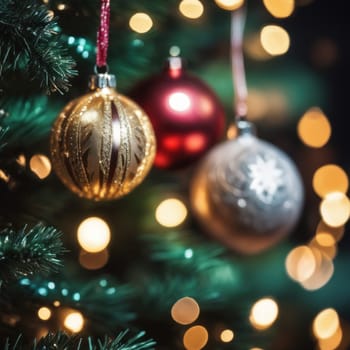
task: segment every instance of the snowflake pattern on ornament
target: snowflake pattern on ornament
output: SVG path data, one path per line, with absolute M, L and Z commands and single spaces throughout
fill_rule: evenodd
M 269 159 L 265 159 L 259 154 L 256 158 L 256 162 L 248 165 L 248 176 L 250 180 L 250 189 L 255 192 L 257 197 L 263 202 L 267 204 L 271 204 L 275 201 L 275 197 L 278 191 L 280 190 L 284 183 L 282 176 L 283 176 L 283 171 L 277 164 L 276 159 L 271 158 Z

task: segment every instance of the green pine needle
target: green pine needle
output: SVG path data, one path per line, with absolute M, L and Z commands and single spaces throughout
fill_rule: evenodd
M 66 50 L 62 47 L 57 30 L 58 26 L 56 20 L 51 17 L 47 8 L 36 0 L 2 0 L 0 3 L 0 78 L 5 72 L 19 69 L 27 72 L 30 79 L 35 79 L 39 81 L 41 87 L 45 88 L 49 92 L 58 91 L 60 92 L 67 91 L 69 86 L 69 79 L 77 73 L 73 68 L 75 64 L 71 57 L 66 54 Z
M 0 124 L 3 129 L 9 129 L 4 136 L 4 140 L 10 148 L 20 148 L 21 146 L 27 148 L 36 142 L 40 141 L 48 135 L 53 121 L 59 112 L 60 106 L 58 106 L 54 103 L 49 103 L 48 97 L 44 95 L 34 95 L 34 96 L 23 98 L 17 96 L 10 98 L 3 98 L 0 102 L 0 111 L 4 110 L 4 117 L 0 118 Z M 0 143 L 2 141 L 0 137 Z
M 57 350 L 80 349 L 81 339 L 78 339 L 77 336 L 70 336 L 63 332 L 58 332 L 56 333 L 49 333 L 45 336 L 41 338 L 37 343 L 35 340 L 32 350 L 57 349 Z M 16 348 L 11 350 L 17 350 Z
M 140 298 L 138 298 L 141 307 L 144 312 L 149 314 L 149 305 L 153 306 L 151 317 L 159 318 L 163 314 L 167 313 L 173 303 L 183 296 L 189 295 L 195 298 L 201 305 L 202 310 L 210 310 L 222 308 L 226 308 L 232 298 L 241 298 L 245 292 L 245 284 L 240 269 L 240 263 L 238 259 L 227 256 L 225 248 L 216 243 L 201 240 L 190 232 L 177 232 L 173 231 L 163 235 L 152 234 L 144 235 L 142 239 L 147 249 L 149 261 L 144 264 L 145 268 L 137 274 L 140 269 L 137 265 L 132 272 L 131 276 L 135 276 L 135 283 L 139 284 Z M 157 273 L 152 272 L 156 269 Z
M 25 277 L 18 282 L 22 287 L 20 290 L 15 284 L 14 289 L 10 294 L 12 298 L 17 299 L 24 298 L 33 302 L 42 301 L 50 303 L 58 300 L 62 306 L 73 308 L 78 310 L 97 325 L 105 327 L 105 329 L 115 329 L 118 325 L 121 329 L 129 326 L 130 322 L 135 320 L 136 316 L 131 307 L 132 302 L 135 297 L 135 291 L 131 286 L 118 283 L 111 277 L 107 278 L 103 277 L 91 280 L 80 280 L 73 276 L 67 276 L 60 274 L 54 279 L 47 280 L 40 278 L 31 279 Z
M 145 332 L 140 332 L 135 336 L 126 340 L 125 338 L 128 332 L 128 330 L 122 332 L 114 339 L 110 339 L 105 336 L 104 341 L 98 340 L 96 346 L 91 344 L 88 350 L 141 350 L 150 349 L 148 350 L 154 349 L 154 345 L 157 344 L 152 340 L 146 340 L 144 341 L 140 339 L 144 337 Z
M 143 331 L 133 337 L 129 338 L 126 337 L 128 330 L 126 330 L 117 335 L 114 339 L 105 336 L 103 340 L 99 339 L 95 341 L 89 337 L 87 340 L 88 348 L 85 345 L 85 340 L 75 335 L 70 336 L 63 332 L 49 333 L 33 344 L 30 348 L 32 350 L 46 350 L 50 349 L 61 350 L 84 350 L 82 349 L 94 350 L 150 350 L 154 349 L 155 342 L 152 340 L 142 340 L 145 334 Z M 17 350 L 30 349 L 23 344 L 23 338 L 19 335 L 12 345 L 9 339 L 6 340 L 4 350 Z
M 7 280 L 24 276 L 32 275 L 38 273 L 47 273 L 58 270 L 61 265 L 60 257 L 64 251 L 60 238 L 61 233 L 54 228 L 39 224 L 29 229 L 25 227 L 18 231 L 11 228 L 6 228 L 0 231 L 0 280 Z
M 6 147 L 7 143 L 7 134 L 9 130 L 9 128 L 8 126 L 4 127 L 0 126 L 0 151 L 1 151 Z M 1 116 L 0 118 L 0 124 L 1 122 Z M 0 112 L 1 114 L 1 109 Z

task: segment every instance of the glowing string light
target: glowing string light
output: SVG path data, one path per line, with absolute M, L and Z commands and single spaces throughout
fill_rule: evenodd
M 184 345 L 187 350 L 199 350 L 203 348 L 206 345 L 208 341 L 208 333 L 205 327 L 201 326 L 202 325 L 198 325 L 190 328 L 186 331 L 184 335 L 183 340 Z
M 171 315 L 174 321 L 180 324 L 185 325 L 192 323 L 199 317 L 200 309 L 198 304 L 193 298 L 187 297 L 186 297 L 179 299 L 172 307 L 171 311 Z
M 64 325 L 66 328 L 74 333 L 77 333 L 81 331 L 84 325 L 84 319 L 81 313 L 79 312 L 71 312 L 65 317 L 64 321 Z
M 223 340 L 221 341 L 227 343 L 232 341 L 234 338 L 234 333 L 233 331 L 229 329 L 226 329 L 222 331 L 220 335 L 220 339 Z
M 341 192 L 345 194 L 347 192 L 349 185 L 349 181 L 347 175 L 343 169 L 337 165 L 333 164 L 328 164 L 319 168 L 315 173 L 312 181 L 313 187 L 316 193 L 323 199 L 327 194 L 334 192 Z
M 298 246 L 291 251 L 287 256 L 285 264 L 288 275 L 294 280 L 298 282 L 304 281 L 311 277 L 315 271 L 316 267 L 316 258 L 314 253 L 312 249 L 307 246 Z
M 348 221 L 350 214 L 350 200 L 346 195 L 341 192 L 330 192 L 322 201 L 320 207 L 320 211 L 322 218 L 329 226 L 336 227 L 344 225 Z
M 225 10 L 231 11 L 235 10 L 239 8 L 244 4 L 244 0 L 215 0 L 215 3 L 221 8 Z
M 136 32 L 142 34 L 147 32 L 152 28 L 153 24 L 152 18 L 147 14 L 145 13 L 140 12 L 135 14 L 130 18 L 129 23 L 130 28 Z
M 182 0 L 179 5 L 179 10 L 182 15 L 188 18 L 192 19 L 196 19 L 202 16 L 202 15 L 204 11 L 204 7 L 200 0 Z
M 49 308 L 45 307 L 41 307 L 38 311 L 38 317 L 42 320 L 46 320 L 50 319 L 51 315 L 51 310 Z
M 313 332 L 316 338 L 321 339 L 325 339 L 329 338 L 334 335 L 337 330 L 340 326 L 339 317 L 336 311 L 332 308 L 328 308 L 320 312 L 315 318 L 313 322 Z
M 281 27 L 276 25 L 268 25 L 263 27 L 261 31 L 260 36 L 261 43 L 266 52 L 274 56 L 285 54 L 288 50 L 290 45 L 290 39 L 289 35 L 287 31 Z
M 315 107 L 308 110 L 302 117 L 298 122 L 297 131 L 299 136 L 303 143 L 310 147 L 319 148 L 324 146 L 328 141 L 331 135 L 331 126 L 327 118 L 322 111 L 318 108 Z
M 294 0 L 263 0 L 263 2 L 266 8 L 274 17 L 279 18 L 284 18 L 288 17 L 293 13 L 295 5 Z
M 178 199 L 174 198 L 170 198 L 161 202 L 156 209 L 155 215 L 156 219 L 162 226 L 169 227 L 175 227 L 181 224 L 186 219 L 187 215 L 187 209 L 183 202 Z
M 278 316 L 278 305 L 273 299 L 269 298 L 264 298 L 257 301 L 252 307 L 249 319 L 251 323 L 255 328 L 260 330 L 268 328 L 274 323 Z
M 45 178 L 50 174 L 51 170 L 51 163 L 49 159 L 49 158 L 44 155 L 40 154 L 37 154 L 32 156 L 29 163 L 31 171 L 37 175 L 40 179 L 44 179 Z
M 317 290 L 321 288 L 327 284 L 333 275 L 334 271 L 334 266 L 331 258 L 321 252 L 317 256 L 317 265 L 315 271 L 310 278 L 306 280 L 301 282 L 302 287 L 307 290 L 312 291 Z M 314 250 L 317 252 L 317 249 Z
M 88 252 L 92 253 L 96 253 L 101 251 L 106 248 L 110 241 L 110 231 L 109 227 L 105 221 L 100 218 L 96 217 L 90 217 L 81 222 L 78 228 L 77 233 L 77 238 L 79 243 L 82 248 Z

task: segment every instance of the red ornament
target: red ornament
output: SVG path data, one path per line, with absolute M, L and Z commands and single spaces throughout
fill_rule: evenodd
M 224 110 L 218 98 L 210 88 L 202 81 L 196 77 L 187 73 L 183 68 L 181 58 L 177 57 L 171 57 L 164 71 L 139 83 L 130 94 L 133 98 L 145 111 L 149 116 L 155 132 L 157 143 L 157 151 L 154 163 L 156 167 L 164 169 L 175 169 L 184 167 L 193 163 L 221 139 L 225 126 L 225 115 Z

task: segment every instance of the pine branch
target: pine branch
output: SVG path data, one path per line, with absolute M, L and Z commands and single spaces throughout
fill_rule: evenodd
M 29 349 L 33 350 L 45 350 L 49 349 L 62 350 L 83 350 L 81 349 L 95 350 L 150 350 L 154 349 L 155 342 L 152 340 L 142 340 L 146 332 L 140 332 L 132 338 L 128 338 L 126 337 L 128 330 L 119 333 L 113 340 L 109 337 L 105 336 L 103 340 L 99 339 L 95 341 L 89 337 L 87 341 L 75 335 L 70 336 L 63 332 L 49 333 L 45 336 L 41 338 L 37 343 L 35 340 L 33 346 Z M 19 335 L 12 346 L 9 339 L 6 340 L 4 350 L 19 350 L 28 349 L 23 343 L 22 337 Z
M 138 262 L 131 270 L 130 276 L 138 287 L 140 294 L 137 300 L 140 308 L 147 317 L 157 319 L 168 313 L 173 303 L 181 297 L 190 296 L 196 299 L 200 303 L 202 310 L 226 309 L 232 306 L 231 301 L 233 297 L 242 299 L 242 305 L 248 300 L 245 296 L 247 285 L 241 273 L 241 264 L 237 259 L 229 258 L 225 255 L 227 251 L 217 243 L 204 241 L 197 238 L 189 232 L 168 232 L 167 235 L 144 235 L 142 240 L 147 249 L 149 261 L 143 263 Z M 152 304 L 152 314 L 148 306 Z M 142 263 L 143 268 L 139 268 Z
M 205 269 L 216 266 L 221 263 L 223 257 L 226 252 L 225 248 L 217 243 L 200 240 L 189 232 L 174 232 L 168 232 L 167 235 L 163 235 L 151 234 L 142 236 L 141 239 L 148 245 L 151 252 L 150 258 L 154 261 L 171 264 L 182 265 L 184 266 L 189 265 L 195 266 L 197 270 Z
M 5 72 L 19 69 L 24 70 L 28 73 L 30 79 L 35 79 L 39 81 L 41 87 L 45 88 L 49 92 L 58 91 L 60 92 L 67 91 L 69 86 L 69 79 L 77 73 L 73 68 L 74 62 L 67 54 L 65 49 L 61 45 L 59 36 L 57 30 L 57 24 L 56 19 L 51 18 L 47 8 L 36 0 L 2 0 L 0 3 L 0 78 Z
M 47 227 L 39 224 L 31 228 L 24 227 L 17 232 L 11 228 L 6 228 L 0 231 L 0 280 L 7 280 L 24 276 L 32 275 L 38 273 L 44 273 L 55 272 L 61 266 L 60 257 L 64 251 L 60 238 L 61 233 L 52 227 Z
M 5 115 L 5 111 L 4 111 L 0 109 L 0 152 L 6 147 L 7 143 L 7 136 L 9 129 L 9 127 L 7 126 L 1 126 L 3 118 L 2 114 Z
M 97 346 L 91 345 L 90 346 L 89 350 L 141 350 L 150 349 L 148 350 L 154 349 L 154 345 L 157 344 L 152 340 L 148 340 L 144 341 L 140 339 L 144 337 L 145 332 L 140 332 L 132 338 L 128 339 L 124 339 L 128 332 L 127 330 L 122 332 L 114 339 L 109 339 L 105 337 L 104 341 L 97 340 Z
M 56 279 L 44 280 L 24 278 L 18 281 L 23 288 L 19 289 L 17 284 L 13 286 L 13 292 L 9 293 L 14 300 L 17 300 L 24 297 L 32 302 L 40 301 L 49 304 L 59 300 L 61 307 L 70 307 L 81 311 L 84 315 L 96 324 L 96 327 L 101 327 L 104 329 L 116 329 L 116 327 L 125 328 L 136 318 L 136 314 L 132 311 L 130 306 L 135 297 L 135 291 L 130 286 L 117 283 L 111 278 L 102 278 L 91 280 L 78 280 L 71 276 L 60 276 Z
M 8 129 L 3 138 L 10 148 L 18 148 L 20 147 L 27 148 L 31 145 L 39 141 L 48 135 L 53 121 L 57 115 L 60 107 L 53 103 L 48 104 L 48 97 L 44 95 L 38 95 L 25 98 L 16 97 L 3 99 L 0 102 L 0 110 L 3 110 L 4 115 L 0 120 L 0 126 L 4 129 Z

